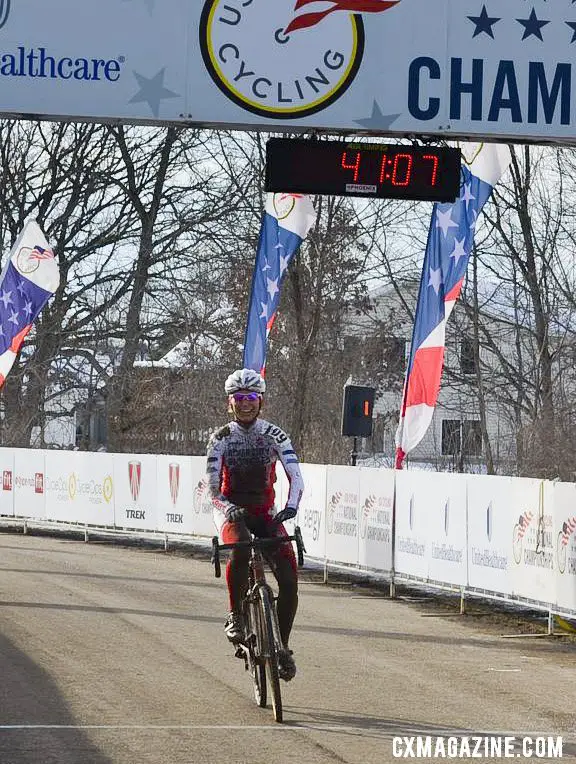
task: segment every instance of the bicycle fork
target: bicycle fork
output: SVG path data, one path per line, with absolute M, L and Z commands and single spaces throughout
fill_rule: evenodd
M 271 618 L 273 635 L 274 645 L 270 645 L 271 650 L 275 648 L 279 653 L 283 648 L 283 642 L 281 636 L 274 594 L 271 588 L 268 584 L 259 584 L 259 594 L 262 599 L 264 596 L 263 592 L 266 591 L 267 593 L 270 606 Z

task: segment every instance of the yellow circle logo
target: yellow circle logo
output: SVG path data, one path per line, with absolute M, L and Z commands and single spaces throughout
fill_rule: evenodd
M 68 484 L 68 491 L 70 499 L 74 501 L 77 491 L 77 480 L 76 475 L 73 473 L 69 475 Z
M 205 65 L 214 82 L 226 96 L 240 107 L 257 115 L 279 119 L 302 118 L 322 110 L 339 98 L 351 84 L 361 64 L 364 48 L 364 30 L 361 16 L 347 12 L 324 14 L 312 23 L 295 12 L 294 0 L 206 0 L 200 23 L 200 44 Z
M 103 482 L 103 497 L 108 504 L 112 499 L 113 495 L 113 482 L 111 476 L 106 476 Z

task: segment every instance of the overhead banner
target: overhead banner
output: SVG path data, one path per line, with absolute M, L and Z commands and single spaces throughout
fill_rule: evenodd
M 39 3 L 35 0 L 4 1 L 0 3 L 0 79 L 2 83 L 2 115 L 199 124 L 222 128 L 257 127 L 276 131 L 317 128 L 348 133 L 411 134 L 521 139 L 569 140 L 574 137 L 576 120 L 576 76 L 572 74 L 576 19 L 571 0 L 537 3 L 516 0 L 490 5 L 477 0 L 298 0 L 101 0 L 97 3 L 60 0 L 56 3 Z

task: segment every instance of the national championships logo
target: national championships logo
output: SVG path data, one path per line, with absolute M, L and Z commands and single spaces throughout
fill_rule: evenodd
M 6 23 L 10 14 L 10 10 L 11 0 L 0 0 L 0 28 L 2 28 Z
M 402 0 L 281 0 L 205 0 L 200 25 L 200 44 L 205 65 L 214 82 L 227 97 L 242 108 L 257 115 L 279 119 L 301 118 L 321 111 L 342 96 L 354 79 L 361 65 L 364 49 L 364 28 L 360 12 L 378 13 L 389 9 Z

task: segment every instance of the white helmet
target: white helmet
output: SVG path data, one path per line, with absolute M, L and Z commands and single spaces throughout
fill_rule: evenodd
M 266 386 L 264 379 L 259 373 L 251 369 L 245 368 L 234 371 L 227 379 L 225 383 L 225 392 L 229 395 L 240 390 L 246 390 L 262 394 L 265 392 Z

